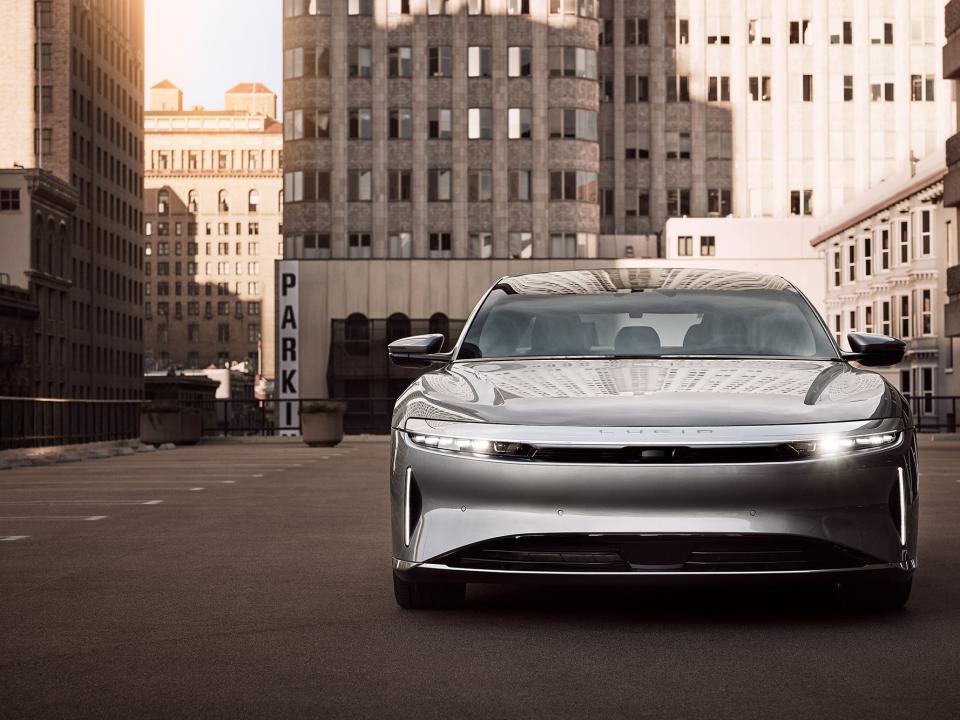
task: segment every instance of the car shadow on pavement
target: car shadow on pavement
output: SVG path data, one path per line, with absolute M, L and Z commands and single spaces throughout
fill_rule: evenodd
M 502 586 L 477 584 L 468 586 L 465 611 L 480 614 L 494 613 L 501 618 L 506 614 L 521 614 L 526 621 L 536 617 L 555 618 L 576 614 L 578 618 L 614 619 L 626 622 L 723 622 L 781 623 L 785 620 L 821 622 L 832 620 L 848 623 L 863 620 L 872 622 L 883 617 L 886 622 L 909 618 L 910 609 L 891 611 L 852 610 L 842 607 L 833 586 L 672 587 Z

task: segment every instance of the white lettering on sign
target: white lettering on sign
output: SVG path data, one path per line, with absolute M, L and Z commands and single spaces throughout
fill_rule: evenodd
M 276 306 L 278 314 L 277 325 L 278 330 L 277 363 L 279 370 L 277 382 L 279 392 L 278 415 L 279 435 L 298 435 L 299 417 L 300 378 L 299 371 L 299 261 L 278 261 L 277 291 L 278 295 Z

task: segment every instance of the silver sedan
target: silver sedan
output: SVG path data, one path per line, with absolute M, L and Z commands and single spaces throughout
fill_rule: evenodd
M 727 271 L 679 269 L 620 269 L 555 272 L 500 278 L 481 299 L 451 351 L 442 352 L 442 335 L 398 339 L 388 348 L 394 363 L 434 368 L 412 383 L 397 401 L 393 417 L 390 473 L 394 588 L 397 602 L 405 608 L 453 607 L 463 601 L 466 583 L 829 583 L 837 588 L 843 601 L 856 606 L 898 608 L 907 601 L 916 564 L 918 471 L 913 420 L 905 399 L 879 374 L 864 368 L 896 364 L 904 354 L 902 341 L 877 335 L 851 333 L 844 353 L 804 295 L 781 277 Z

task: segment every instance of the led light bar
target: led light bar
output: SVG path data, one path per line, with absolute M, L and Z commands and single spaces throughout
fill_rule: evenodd
M 829 456 L 864 450 L 870 450 L 895 445 L 899 440 L 899 433 L 894 432 L 852 437 L 843 437 L 830 435 L 814 440 L 790 443 L 789 447 L 802 457 Z
M 407 435 L 413 443 L 425 447 L 443 451 L 480 456 L 523 459 L 531 456 L 534 450 L 531 446 L 520 443 L 464 438 L 459 438 L 413 433 Z

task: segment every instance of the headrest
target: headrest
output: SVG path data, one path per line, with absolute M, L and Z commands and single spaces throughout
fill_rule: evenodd
M 614 345 L 615 354 L 632 355 L 639 355 L 658 354 L 661 349 L 661 342 L 658 334 L 653 328 L 646 326 L 628 326 L 622 328 L 617 334 Z

